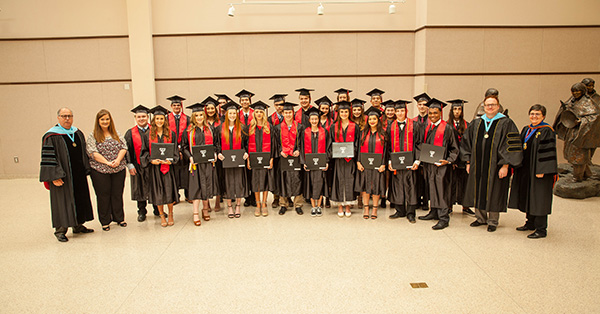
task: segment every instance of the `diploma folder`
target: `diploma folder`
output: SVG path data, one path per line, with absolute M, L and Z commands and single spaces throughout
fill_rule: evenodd
M 299 157 L 294 157 L 290 156 L 287 158 L 280 157 L 280 170 L 283 171 L 297 171 L 301 170 L 301 166 L 299 161 Z
M 307 153 L 309 154 L 305 154 L 305 164 L 308 170 L 324 170 L 326 166 L 326 162 L 327 156 L 325 153 Z
M 270 166 L 271 153 L 269 152 L 250 152 L 249 155 L 250 162 L 250 166 L 252 169 L 269 168 Z
M 205 163 L 214 162 L 215 160 L 215 149 L 213 145 L 198 145 L 192 147 L 192 152 L 193 158 L 195 163 Z
M 243 156 L 245 152 L 245 151 L 240 149 L 238 150 L 223 150 L 222 153 L 225 158 L 223 161 L 223 168 L 236 168 L 245 167 L 245 161 L 243 160 Z
M 332 152 L 333 158 L 354 158 L 354 143 L 352 142 L 333 142 L 332 145 Z
M 154 160 L 173 161 L 174 152 L 175 148 L 175 144 L 173 143 L 152 143 L 151 146 L 151 160 Z
M 394 169 L 399 170 L 403 170 L 407 168 L 411 168 L 414 162 L 414 156 L 412 151 L 407 151 L 409 152 L 399 152 L 391 153 L 390 156 L 392 167 Z
M 360 161 L 364 168 L 367 169 L 378 169 L 382 164 L 382 154 L 372 153 L 361 153 L 360 156 Z
M 430 144 L 424 143 L 421 145 L 420 160 L 423 162 L 434 164 L 439 163 L 440 160 L 444 159 L 445 147 L 435 146 Z

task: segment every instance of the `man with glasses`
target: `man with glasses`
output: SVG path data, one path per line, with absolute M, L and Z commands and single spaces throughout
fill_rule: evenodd
M 74 234 L 81 233 L 90 233 L 95 230 L 84 227 L 83 223 L 94 220 L 88 185 L 87 176 L 91 170 L 87 153 L 85 148 L 86 144 L 84 134 L 73 125 L 73 112 L 67 108 L 62 108 L 57 111 L 58 124 L 48 130 L 43 136 L 42 145 L 39 181 L 44 183 L 50 192 L 52 223 L 55 230 L 55 235 L 59 242 L 67 242 L 66 231 L 71 226 Z

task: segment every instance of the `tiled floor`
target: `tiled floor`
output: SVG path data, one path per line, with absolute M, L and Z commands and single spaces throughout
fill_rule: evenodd
M 472 217 L 463 215 L 456 207 L 449 228 L 442 231 L 431 231 L 432 222 L 417 221 L 413 226 L 404 219 L 389 221 L 390 209 L 380 211 L 379 219 L 365 221 L 356 209 L 352 218 L 338 218 L 335 210 L 327 210 L 323 217 L 315 218 L 290 212 L 281 217 L 272 209 L 268 217 L 254 218 L 252 208 L 246 209 L 240 219 L 228 219 L 224 212 L 212 213 L 211 220 L 200 227 L 193 226 L 191 204 L 180 204 L 175 207 L 175 226 L 160 228 L 159 220 L 151 215 L 146 222 L 137 223 L 135 202 L 128 201 L 129 188 L 125 192 L 128 227 L 121 228 L 114 224 L 109 232 L 103 232 L 97 220 L 86 224 L 97 231 L 86 235 L 68 235 L 69 243 L 58 243 L 51 228 L 48 193 L 36 179 L 0 180 L 2 215 L 0 270 L 0 312 L 5 313 L 302 313 L 309 312 L 344 313 L 568 313 L 600 312 L 600 203 L 598 199 L 570 200 L 555 198 L 554 211 L 549 220 L 549 235 L 547 239 L 531 240 L 526 238 L 527 233 L 514 231 L 524 220 L 524 214 L 514 210 L 501 215 L 500 226 L 495 233 L 488 233 L 484 227 L 471 228 Z M 426 282 L 430 288 L 412 289 L 411 282 Z

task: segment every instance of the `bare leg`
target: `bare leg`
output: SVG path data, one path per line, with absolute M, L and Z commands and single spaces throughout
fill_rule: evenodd
M 210 220 L 210 216 L 209 211 L 210 213 L 210 201 L 208 200 L 202 200 L 203 205 L 202 214 L 203 218 L 205 221 L 209 221 Z
M 216 196 L 215 201 L 214 211 L 217 212 L 221 211 L 221 210 L 220 204 L 221 196 Z
M 254 215 L 257 217 L 261 215 L 261 209 L 262 203 L 260 197 L 260 192 L 255 192 L 255 198 L 257 205 L 256 209 L 255 207 L 255 211 Z
M 167 225 L 167 221 L 165 217 L 164 209 L 164 205 L 157 205 L 158 210 L 161 218 L 161 225 L 162 227 L 166 227 Z
M 168 220 L 167 225 L 172 226 L 174 224 L 173 209 L 173 203 L 169 204 L 167 204 L 169 213 L 168 218 Z
M 199 210 L 200 200 L 193 200 L 193 221 L 195 225 L 199 225 L 200 220 L 199 215 Z

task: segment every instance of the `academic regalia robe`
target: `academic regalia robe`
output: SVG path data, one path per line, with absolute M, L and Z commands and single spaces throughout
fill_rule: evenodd
M 278 195 L 284 197 L 294 197 L 302 194 L 302 171 L 281 171 L 280 169 L 278 181 Z M 287 126 L 283 122 L 273 128 L 275 140 L 275 152 L 277 156 L 280 156 L 283 149 L 282 136 L 282 128 Z M 302 136 L 304 128 L 301 124 L 297 124 L 297 131 L 295 139 L 293 139 L 294 143 L 292 151 L 300 151 L 300 137 Z M 281 156 L 279 162 L 284 158 Z
M 351 128 L 351 123 L 354 127 L 353 141 L 355 155 L 353 159 L 348 160 L 341 158 L 334 159 L 334 169 L 333 182 L 331 196 L 331 200 L 335 202 L 351 202 L 356 200 L 354 193 L 354 188 L 356 168 L 356 157 L 358 153 L 358 144 L 360 137 L 360 130 L 358 125 L 350 121 L 349 125 L 344 129 L 340 127 L 338 131 L 338 123 L 334 124 L 330 130 L 332 142 L 344 142 L 350 139 L 351 135 L 348 134 L 348 129 Z
M 74 143 L 68 136 L 49 132 L 44 135 L 42 141 L 42 148 L 39 181 L 49 183 L 52 224 L 53 228 L 64 228 L 73 227 L 94 219 L 92 206 L 90 198 L 87 176 L 91 170 L 88 156 L 85 149 L 86 145 L 85 138 L 82 132 L 79 130 L 74 133 Z M 61 187 L 55 186 L 51 181 L 62 179 L 64 183 Z
M 334 172 L 335 164 L 335 160 L 331 158 L 331 155 L 328 162 L 328 169 L 326 172 L 327 185 L 329 190 L 329 194 L 331 194 L 331 189 L 333 184 Z M 321 125 L 329 134 L 329 135 L 331 142 L 333 142 L 331 139 L 331 126 L 334 125 L 335 121 L 334 119 L 328 118 L 325 122 L 326 123 L 321 123 Z M 328 197 L 330 196 L 325 196 Z
M 225 199 L 234 199 L 247 197 L 250 193 L 248 179 L 246 175 L 246 167 L 241 167 L 237 168 L 223 168 L 223 177 L 218 179 L 224 182 L 224 190 L 222 190 L 222 194 Z M 233 149 L 234 143 L 234 139 L 233 130 L 224 129 L 224 124 L 220 124 L 215 130 L 215 134 L 217 149 L 216 148 L 217 154 L 222 153 L 222 151 L 226 149 L 223 144 L 222 140 L 222 132 L 229 132 L 229 149 Z M 241 144 L 240 149 L 247 151 L 247 134 L 240 130 L 241 134 Z
M 186 115 L 181 112 L 178 120 L 172 112 L 167 115 L 167 117 L 169 120 L 169 126 L 171 130 L 176 133 L 178 154 L 181 153 L 181 143 L 183 134 L 188 127 L 190 123 L 190 117 Z M 173 169 L 172 170 L 175 176 L 178 189 L 187 189 L 188 185 L 189 161 L 184 158 L 179 158 L 177 163 L 173 164 Z
M 364 171 L 357 171 L 355 178 L 354 191 L 360 193 L 365 192 L 368 194 L 384 196 L 386 195 L 386 179 L 385 172 L 380 172 L 376 169 L 369 169 L 365 168 Z M 369 130 L 367 130 L 369 136 L 367 145 L 368 147 L 367 152 L 363 152 L 362 149 L 366 141 L 364 132 L 361 132 L 359 142 L 358 148 L 357 161 L 360 161 L 360 157 L 362 153 L 377 153 L 376 148 L 377 137 L 381 135 L 377 133 L 373 133 Z M 388 161 L 387 148 L 389 140 L 384 132 L 382 140 L 380 137 L 380 145 L 382 160 L 379 166 L 386 166 Z
M 523 158 L 522 167 L 516 168 L 513 176 L 508 207 L 517 209 L 528 214 L 536 216 L 541 216 L 551 214 L 553 195 L 553 187 L 557 170 L 556 136 L 553 130 L 549 126 L 537 129 L 535 134 L 531 135 L 523 152 Z M 524 144 L 529 127 L 530 126 L 525 126 L 521 133 L 521 140 Z M 537 178 L 535 174 L 544 174 L 543 178 Z
M 254 117 L 253 115 L 254 111 L 255 110 L 251 108 L 250 107 L 248 112 L 244 112 L 244 110 L 240 110 L 239 113 L 240 122 L 242 125 L 249 126 Z
M 417 196 L 419 201 L 419 205 L 426 209 L 428 205 L 429 199 L 428 192 L 428 188 L 425 176 L 425 172 L 422 163 L 417 170 L 417 179 L 416 183 L 417 191 Z M 419 115 L 413 118 L 413 122 L 416 122 L 415 127 L 419 132 L 420 134 L 424 134 L 425 128 L 429 121 L 428 115 L 423 116 Z
M 273 126 L 275 126 L 281 123 L 283 120 L 284 119 L 282 113 L 281 116 L 275 112 L 269 116 L 267 120 Z
M 141 166 L 141 150 L 148 138 L 149 128 L 148 126 L 145 131 L 141 130 L 137 125 L 125 132 L 124 138 L 126 142 L 128 150 L 126 156 L 127 163 L 133 165 L 137 175 L 130 176 L 131 196 L 131 200 L 136 201 L 144 202 L 148 200 L 150 189 L 149 176 L 148 169 Z
M 189 200 L 207 200 L 215 196 L 220 194 L 219 181 L 216 166 L 211 162 L 207 163 L 197 163 L 195 170 L 193 167 L 188 176 L 189 183 L 188 188 Z M 196 146 L 203 145 L 212 145 L 216 147 L 215 143 L 216 139 L 214 135 L 214 129 L 209 126 L 209 132 L 212 137 L 211 139 L 212 143 L 207 143 L 207 137 L 204 130 L 197 127 L 195 127 L 193 140 Z M 182 149 L 183 157 L 189 161 L 192 156 L 192 144 L 190 141 L 190 133 L 186 130 L 183 135 L 182 142 Z
M 178 200 L 178 191 L 174 166 L 179 160 L 179 153 L 176 148 L 174 151 L 172 164 L 168 166 L 168 170 L 166 173 L 162 173 L 163 165 L 155 165 L 151 163 L 151 159 L 150 140 L 151 132 L 148 132 L 148 140 L 144 141 L 144 145 L 142 148 L 141 157 L 142 167 L 148 169 L 150 186 L 149 198 L 149 202 L 154 205 L 160 205 L 171 204 Z M 165 136 L 157 137 L 157 143 L 165 143 Z M 171 144 L 176 140 L 176 133 L 171 131 Z
M 264 134 L 264 129 L 257 126 L 253 135 L 248 134 L 249 141 L 247 153 L 249 154 L 252 152 L 271 152 L 271 158 L 274 158 L 275 152 L 272 148 L 275 146 L 273 144 L 276 139 L 273 136 L 274 132 L 273 131 L 274 127 L 270 125 L 270 134 Z M 251 192 L 263 192 L 267 191 L 272 192 L 275 190 L 275 169 L 257 168 L 251 168 Z M 265 143 L 264 138 L 265 135 L 269 137 L 270 141 L 270 145 Z M 254 139 L 255 143 L 255 147 L 254 149 L 250 143 Z
M 453 168 L 452 173 L 452 177 L 451 192 L 452 196 L 451 200 L 451 204 L 456 204 L 463 205 L 463 200 L 466 186 L 468 178 L 468 174 L 466 171 L 466 163 L 462 159 L 461 154 L 459 149 L 459 156 L 456 161 Z M 455 139 L 459 147 L 463 137 L 459 134 L 458 129 L 454 121 L 447 121 L 448 124 L 451 125 L 454 133 Z M 465 127 L 465 133 L 468 127 L 468 123 L 463 120 Z
M 309 106 L 306 110 L 302 108 L 298 109 L 295 113 L 294 115 L 294 119 L 295 121 L 303 126 L 303 128 L 307 128 L 311 126 L 310 125 L 308 114 L 307 116 L 306 111 L 312 107 L 313 106 Z
M 463 206 L 472 207 L 489 212 L 506 212 L 511 169 L 508 170 L 508 174 L 504 179 L 499 178 L 498 173 L 501 167 L 506 164 L 515 167 L 520 166 L 522 161 L 522 146 L 517 128 L 513 121 L 507 117 L 503 117 L 492 122 L 488 132 L 485 131 L 485 124 L 483 119 L 479 118 L 472 121 L 464 135 L 461 145 L 461 150 L 463 161 L 470 163 L 470 170 L 463 202 Z M 483 137 L 487 132 L 488 138 Z
M 402 206 L 409 206 L 416 207 L 418 203 L 417 194 L 417 187 L 416 185 L 418 172 L 406 168 L 404 169 L 398 169 L 390 173 L 391 179 L 388 192 L 388 198 L 391 203 Z M 388 126 L 387 133 L 390 140 L 388 147 L 388 156 L 391 156 L 391 153 L 409 151 L 408 142 L 405 147 L 405 139 L 408 126 L 406 124 L 402 129 L 399 122 L 395 121 Z M 414 160 L 418 160 L 420 156 L 419 152 L 420 142 L 422 136 L 417 123 L 406 119 L 404 124 L 413 123 L 412 148 Z M 392 125 L 396 123 L 397 133 L 392 132 Z M 394 147 L 397 142 L 398 151 Z
M 217 173 L 219 192 L 218 196 L 219 195 L 223 195 L 222 194 L 225 189 L 224 180 L 221 178 L 224 178 L 224 174 L 222 162 L 221 160 L 217 158 L 215 165 L 215 166 Z M 219 120 L 212 123 L 208 122 L 209 125 L 213 127 L 213 131 L 215 131 L 218 126 L 222 124 L 223 120 L 221 116 Z
M 320 127 L 319 132 L 312 132 L 311 128 L 307 128 L 300 138 L 300 161 L 302 165 L 306 164 L 306 158 L 305 154 L 310 153 L 325 153 L 327 157 L 327 163 L 329 163 L 331 156 L 331 140 L 329 132 L 324 128 Z M 304 184 L 303 195 L 305 199 L 312 199 L 317 200 L 322 196 L 329 197 L 329 183 L 327 179 L 327 171 L 321 170 L 304 171 Z M 310 132 L 310 152 L 307 151 L 306 146 L 306 131 Z M 321 131 L 324 135 L 324 143 L 319 142 L 319 137 Z M 319 151 L 319 143 L 322 149 L 323 151 Z

